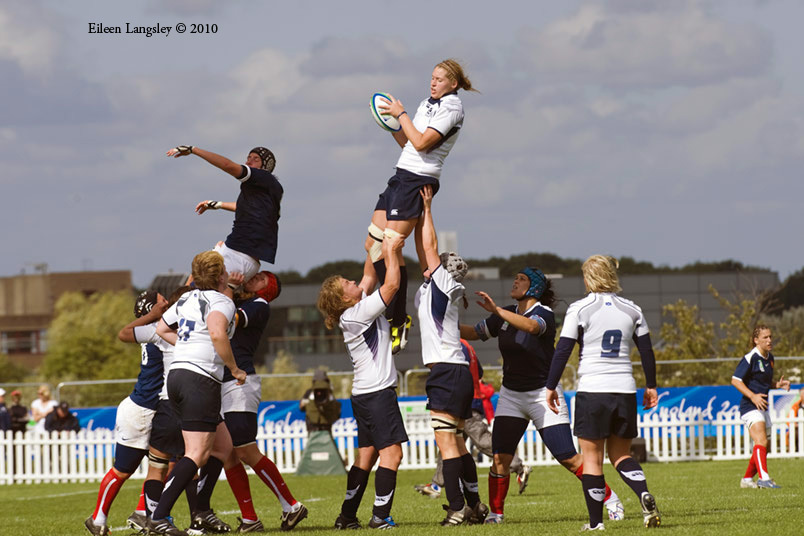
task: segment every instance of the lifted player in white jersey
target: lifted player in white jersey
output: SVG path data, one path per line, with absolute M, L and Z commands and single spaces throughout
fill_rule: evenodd
M 422 187 L 423 212 L 421 218 L 422 254 L 420 261 L 425 280 L 417 291 L 415 299 L 421 333 L 423 364 L 430 369 L 426 384 L 430 420 L 442 458 L 445 488 L 448 502 L 447 514 L 441 525 L 483 524 L 489 512 L 488 507 L 480 501 L 476 463 L 465 445 L 464 427 L 467 419 L 471 418 L 474 386 L 470 364 L 462 350 L 459 329 L 460 307 L 466 308 L 465 287 L 461 284 L 469 268 L 459 255 L 453 252 L 439 254 L 431 207 L 433 198 L 432 186 Z
M 218 243 L 214 249 L 224 257 L 227 272 L 243 273 L 245 291 L 256 292 L 270 283 L 260 269 L 260 259 L 274 264 L 278 242 L 278 222 L 283 189 L 273 173 L 276 161 L 272 152 L 265 147 L 256 147 L 249 152 L 244 165 L 240 165 L 225 157 L 190 145 L 181 145 L 167 151 L 167 156 L 176 158 L 193 154 L 231 175 L 240 182 L 240 194 L 236 202 L 224 202 L 208 200 L 198 203 L 195 210 L 199 215 L 208 210 L 224 209 L 235 213 L 235 218 L 231 232 L 224 242 Z
M 397 471 L 402 458 L 401 444 L 408 440 L 396 396 L 397 376 L 391 349 L 390 325 L 382 314 L 399 289 L 401 252 L 404 240 L 398 235 L 383 241 L 387 276 L 378 291 L 373 291 L 378 281 L 371 260 L 367 257 L 364 267 L 364 274 L 359 284 L 339 276 L 331 276 L 323 282 L 316 305 L 323 316 L 328 330 L 338 325 L 343 334 L 345 343 L 354 368 L 351 402 L 358 427 L 358 458 L 348 473 L 346 496 L 335 524 L 335 529 L 356 529 L 361 527 L 356 515 L 372 469 L 379 456 L 379 466 L 375 475 L 375 498 L 370 528 L 388 529 L 397 526 L 390 514 L 396 485 Z
M 547 403 L 553 412 L 563 411 L 565 405 L 559 396 L 558 383 L 576 342 L 581 344 L 578 374 L 580 379 L 575 400 L 575 417 L 574 434 L 578 437 L 583 457 L 583 489 L 589 515 L 589 522 L 582 530 L 603 530 L 603 490 L 606 485 L 602 468 L 605 450 L 619 475 L 640 499 L 645 527 L 658 527 L 661 521 L 654 497 L 649 493 L 643 469 L 630 454 L 631 440 L 637 436 L 636 386 L 629 354 L 634 342 L 639 351 L 647 384 L 643 399 L 643 409 L 657 406 L 655 361 L 647 324 L 640 308 L 631 301 L 616 295 L 621 291 L 616 270 L 616 260 L 602 255 L 593 255 L 584 262 L 582 269 L 588 296 L 571 304 L 566 314 L 547 380 Z
M 422 211 L 422 203 L 419 192 L 424 185 L 432 185 L 434 195 L 438 190 L 443 163 L 456 141 L 464 120 L 463 107 L 457 90 L 476 91 L 459 63 L 451 58 L 437 64 L 432 73 L 430 85 L 430 97 L 421 102 L 413 119 L 408 115 L 401 101 L 391 96 L 387 107 L 380 107 L 382 111 L 396 117 L 400 122 L 401 130 L 391 134 L 403 150 L 396 165 L 395 175 L 388 180 L 387 187 L 380 197 L 374 209 L 365 244 L 381 283 L 384 279 L 384 267 L 381 244 L 384 237 L 400 234 L 406 239 L 414 229 Z M 394 354 L 407 345 L 407 333 L 412 323 L 406 312 L 407 272 L 403 262 L 398 298 L 389 307 L 386 317 L 391 320 Z M 421 257 L 421 241 L 417 235 L 416 242 L 417 254 Z

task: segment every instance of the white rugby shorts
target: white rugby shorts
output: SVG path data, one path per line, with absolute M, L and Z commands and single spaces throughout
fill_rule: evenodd
M 237 385 L 237 380 L 231 380 L 222 384 L 221 399 L 221 415 L 230 412 L 242 412 L 257 413 L 261 399 L 261 378 L 254 374 L 248 374 L 246 381 L 243 385 Z
M 260 271 L 260 262 L 247 254 L 228 248 L 224 243 L 215 246 L 214 250 L 223 256 L 227 272 L 238 272 L 244 275 L 243 281 L 246 282 Z
M 116 416 L 115 430 L 118 443 L 124 446 L 136 449 L 144 450 L 148 449 L 153 417 L 155 413 L 155 410 L 144 408 L 136 404 L 128 397 L 118 405 Z
M 750 433 L 750 427 L 757 422 L 764 422 L 766 429 L 766 436 L 770 438 L 771 432 L 771 419 L 768 411 L 762 411 L 755 409 L 744 413 L 746 414 L 741 415 L 741 419 Z
M 549 408 L 546 401 L 546 388 L 523 392 L 514 391 L 502 386 L 499 392 L 499 397 L 495 417 L 504 416 L 522 418 L 532 421 L 537 430 L 554 425 L 570 423 L 569 415 L 566 402 L 561 387 L 557 387 L 560 404 L 558 414 L 553 413 Z

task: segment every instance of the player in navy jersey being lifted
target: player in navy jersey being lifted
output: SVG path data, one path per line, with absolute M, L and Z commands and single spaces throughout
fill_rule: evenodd
M 406 239 L 414 229 L 422 211 L 422 203 L 419 192 L 424 185 L 431 185 L 435 195 L 439 188 L 439 180 L 444 161 L 453 147 L 463 126 L 464 112 L 457 90 L 476 91 L 459 63 L 451 58 L 437 64 L 432 73 L 430 87 L 430 97 L 420 103 L 414 117 L 408 115 L 401 101 L 391 96 L 387 107 L 381 107 L 382 111 L 396 117 L 400 123 L 402 129 L 391 134 L 403 150 L 396 164 L 396 172 L 389 180 L 374 209 L 365 246 L 375 267 L 380 282 L 384 281 L 384 268 L 381 243 L 384 237 L 399 234 Z M 407 273 L 404 263 L 401 267 L 400 291 L 386 315 L 391 321 L 393 342 L 392 349 L 395 354 L 407 344 L 407 331 L 412 325 L 406 311 Z M 417 254 L 421 257 L 421 241 L 416 237 Z
M 772 352 L 772 331 L 767 325 L 759 324 L 752 331 L 751 343 L 755 347 L 741 359 L 730 382 L 742 395 L 739 410 L 743 421 L 754 444 L 747 470 L 740 484 L 742 488 L 766 488 L 773 489 L 781 487 L 769 476 L 767 464 L 768 437 L 771 431 L 771 419 L 768 409 L 767 394 L 772 387 L 789 390 L 790 382 L 782 375 L 777 383 L 773 381 L 775 360 Z M 758 472 L 759 476 L 758 482 L 754 482 L 753 478 Z
M 358 458 L 348 473 L 346 495 L 334 527 L 339 530 L 360 528 L 357 511 L 366 488 L 371 470 L 379 457 L 379 466 L 375 475 L 375 500 L 369 528 L 388 529 L 396 526 L 391 511 L 396 485 L 397 471 L 402 458 L 402 444 L 408 440 L 396 396 L 397 374 L 391 349 L 390 326 L 382 314 L 399 289 L 401 253 L 404 240 L 398 234 L 383 241 L 386 270 L 385 280 L 376 292 L 377 276 L 370 259 L 366 258 L 363 277 L 359 284 L 336 275 L 325 279 L 316 302 L 329 330 L 339 325 L 354 368 L 351 402 L 358 429 Z
M 583 277 L 588 296 L 569 305 L 547 380 L 547 401 L 550 408 L 556 414 L 566 411 L 566 404 L 561 395 L 558 383 L 575 344 L 580 343 L 579 380 L 575 402 L 575 434 L 578 438 L 583 456 L 583 489 L 590 520 L 581 530 L 604 530 L 602 515 L 605 484 L 602 466 L 605 452 L 623 480 L 640 499 L 645 527 L 659 527 L 660 517 L 653 494 L 649 493 L 642 466 L 630 455 L 631 440 L 637 436 L 636 384 L 633 375 L 630 352 L 634 343 L 639 351 L 647 385 L 643 398 L 643 409 L 655 408 L 658 401 L 655 362 L 647 324 L 640 308 L 631 301 L 617 295 L 621 290 L 616 272 L 617 262 L 610 257 L 595 255 L 588 258 L 582 266 Z
M 492 435 L 493 462 L 489 475 L 489 504 L 491 512 L 485 523 L 501 523 L 504 518 L 504 504 L 509 485 L 512 458 L 529 422 L 533 422 L 549 451 L 564 467 L 580 479 L 584 467 L 582 458 L 573 445 L 568 412 L 563 404 L 561 413 L 553 414 L 547 406 L 547 390 L 545 386 L 553 355 L 556 326 L 552 309 L 555 299 L 551 281 L 538 269 L 526 266 L 515 276 L 510 295 L 518 303 L 500 308 L 486 292 L 477 292 L 483 301 L 476 302 L 492 315 L 474 326 L 461 325 L 461 337 L 470 340 L 486 340 L 490 337 L 497 337 L 503 361 L 503 376 Z M 616 494 L 607 485 L 603 496 L 611 519 L 620 520 L 624 517 L 623 506 Z
M 215 248 L 224 258 L 227 272 L 243 273 L 245 290 L 255 293 L 268 283 L 258 276 L 261 260 L 274 264 L 278 242 L 278 222 L 283 189 L 273 173 L 276 161 L 272 152 L 265 147 L 256 147 L 249 152 L 244 166 L 220 155 L 191 145 L 181 145 L 167 151 L 167 155 L 176 158 L 193 154 L 231 175 L 240 182 L 240 193 L 236 202 L 202 201 L 196 207 L 196 212 L 201 215 L 207 210 L 223 209 L 235 212 L 235 218 L 231 232 L 222 244 L 218 244 Z
M 463 352 L 459 330 L 460 307 L 466 307 L 465 288 L 462 283 L 469 266 L 454 252 L 439 254 L 431 207 L 433 198 L 432 187 L 428 185 L 422 188 L 423 207 L 421 232 L 423 256 L 420 260 L 425 280 L 417 291 L 415 299 L 421 333 L 423 364 L 430 369 L 426 384 L 430 421 L 443 462 L 444 485 L 448 502 L 447 514 L 441 525 L 448 526 L 483 523 L 489 512 L 488 507 L 480 501 L 476 465 L 465 444 L 464 431 L 465 421 L 472 416 L 474 385 L 470 364 Z

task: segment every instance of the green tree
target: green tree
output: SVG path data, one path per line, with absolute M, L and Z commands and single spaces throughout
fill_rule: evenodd
M 276 274 L 280 281 L 282 285 L 301 284 L 305 283 L 305 278 L 298 271 L 292 270 L 282 271 Z
M 11 361 L 6 354 L 0 354 L 0 378 L 4 383 L 19 382 L 23 381 L 27 377 L 29 373 L 26 368 Z
M 779 304 L 780 308 L 784 310 L 804 305 L 804 268 L 795 272 L 787 277 L 774 297 Z
M 331 262 L 312 268 L 305 277 L 306 282 L 314 284 L 320 284 L 328 277 L 335 274 L 340 275 L 348 280 L 360 281 L 363 275 L 364 263 L 351 260 L 343 260 L 339 261 Z
M 96 293 L 89 296 L 76 292 L 62 294 L 55 306 L 55 316 L 48 332 L 48 351 L 39 373 L 54 385 L 62 381 L 136 378 L 139 371 L 141 348 L 137 345 L 121 343 L 117 337 L 118 330 L 133 320 L 132 308 L 133 296 L 128 292 L 108 292 Z M 115 404 L 130 392 L 133 384 L 111 386 L 72 388 L 64 392 L 71 404 Z
M 752 348 L 751 336 L 754 327 L 761 319 L 775 329 L 774 339 L 786 342 L 774 348 L 774 355 L 796 355 L 804 349 L 804 334 L 799 326 L 804 318 L 804 310 L 779 317 L 770 317 L 763 314 L 769 303 L 767 296 L 739 297 L 736 301 L 731 301 L 719 294 L 711 285 L 708 289 L 728 315 L 719 325 L 701 319 L 699 308 L 682 301 L 663 307 L 663 314 L 670 319 L 661 326 L 659 337 L 660 345 L 656 351 L 657 360 L 669 361 L 714 358 L 719 361 L 703 363 L 690 363 L 675 365 L 658 365 L 657 370 L 660 385 L 675 386 L 724 384 L 728 382 L 739 358 Z
M 773 347 L 773 353 L 777 355 L 792 356 L 800 356 L 804 355 L 804 306 L 799 306 L 784 311 L 778 316 L 763 315 L 761 320 L 773 329 L 774 334 Z

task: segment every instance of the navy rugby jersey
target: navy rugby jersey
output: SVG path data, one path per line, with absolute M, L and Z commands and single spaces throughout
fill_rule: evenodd
M 129 397 L 134 403 L 143 408 L 155 410 L 159 399 L 159 394 L 162 388 L 163 380 L 163 353 L 155 344 L 151 343 L 141 345 L 142 349 L 141 360 L 141 369 L 136 383 L 134 389 Z
M 280 205 L 283 194 L 283 188 L 273 174 L 261 169 L 244 166 L 244 177 L 237 179 L 241 182 L 240 191 L 236 204 L 235 218 L 231 232 L 225 242 L 227 247 L 253 257 L 274 264 L 278 241 L 278 220 L 280 216 Z
M 774 357 L 769 351 L 767 358 L 763 358 L 757 349 L 755 348 L 741 359 L 736 368 L 733 378 L 743 381 L 746 387 L 753 392 L 767 395 L 772 385 L 773 379 Z M 741 415 L 753 410 L 758 409 L 748 397 L 742 396 L 740 404 L 740 411 Z
M 503 386 L 516 392 L 524 392 L 542 388 L 546 383 L 553 355 L 556 330 L 555 318 L 552 310 L 538 303 L 525 312 L 523 316 L 533 319 L 540 316 L 546 326 L 543 332 L 538 335 L 516 329 L 497 315 L 492 315 L 476 326 L 478 333 L 485 331 L 487 335 L 498 338 L 499 349 L 503 358 Z M 518 314 L 515 305 L 508 305 L 504 309 Z
M 256 297 L 241 302 L 237 307 L 238 323 L 234 335 L 230 341 L 234 357 L 238 367 L 250 375 L 256 373 L 253 359 L 261 338 L 270 316 L 270 305 L 262 298 Z M 223 381 L 226 382 L 234 379 L 228 367 L 224 369 Z

